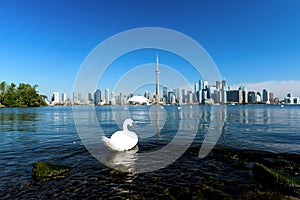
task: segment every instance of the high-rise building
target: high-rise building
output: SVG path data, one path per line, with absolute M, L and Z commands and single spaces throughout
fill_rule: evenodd
M 261 94 L 262 93 L 258 92 L 256 94 L 256 102 L 261 102 L 262 101 Z
M 168 95 L 168 91 L 167 93 L 168 88 L 164 86 L 163 89 L 163 98 L 166 102 L 167 101 Z
M 93 102 L 94 101 L 93 97 L 91 93 L 88 93 L 88 100 L 89 102 Z
M 82 94 L 80 93 L 78 93 L 78 101 L 81 102 L 83 101 Z
M 201 92 L 202 89 L 204 89 L 203 86 L 203 82 L 200 78 L 199 83 L 199 91 Z
M 186 96 L 185 89 L 182 89 L 182 95 L 181 93 L 182 99 L 182 103 L 186 103 Z
M 53 92 L 52 101 L 53 104 L 58 103 L 60 102 L 59 97 L 59 92 Z
M 108 88 L 106 88 L 105 91 L 105 102 L 106 104 L 110 104 L 110 93 Z
M 113 91 L 111 94 L 111 105 L 116 105 L 116 99 L 115 94 Z
M 245 86 L 240 86 L 239 89 L 239 104 L 247 104 L 248 102 L 248 92 Z
M 171 104 L 172 102 L 172 96 L 175 96 L 173 91 L 169 91 L 168 94 L 167 103 Z
M 99 89 L 98 88 L 94 94 L 94 103 L 95 105 L 99 105 L 101 101 L 101 90 Z
M 216 89 L 218 92 L 221 88 L 220 85 L 221 87 L 221 82 L 220 81 L 216 81 Z
M 199 90 L 199 84 L 200 83 L 196 82 L 194 84 L 194 93 L 197 93 Z
M 74 96 L 72 97 L 73 103 L 77 101 L 76 94 L 74 91 L 72 95 Z
M 240 97 L 239 90 L 229 90 L 231 91 L 227 91 L 227 99 L 228 103 L 238 103 L 240 102 L 240 98 L 238 97 Z
M 274 93 L 270 92 L 269 95 L 269 102 L 272 103 L 274 102 Z
M 257 99 L 256 101 L 256 93 L 253 91 L 249 91 L 248 94 L 248 103 L 256 103 Z
M 187 91 L 187 104 L 193 104 L 193 95 L 192 91 Z
M 226 80 L 222 80 L 222 88 L 223 90 L 227 90 Z
M 66 103 L 67 99 L 67 97 L 66 93 L 62 93 L 61 98 L 62 103 Z
M 208 83 L 208 81 L 204 81 L 203 84 L 203 89 L 207 89 Z
M 265 89 L 263 89 L 263 94 L 262 97 L 263 95 L 262 100 L 264 103 L 269 103 L 269 92 Z

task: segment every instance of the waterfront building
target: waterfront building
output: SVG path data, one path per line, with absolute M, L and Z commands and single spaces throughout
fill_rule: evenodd
M 61 97 L 61 101 L 62 103 L 66 103 L 67 101 L 67 97 L 66 93 L 62 93 Z
M 221 82 L 220 81 L 216 81 L 216 89 L 218 92 L 221 88 Z
M 201 103 L 204 104 L 205 100 L 208 99 L 207 94 L 207 90 L 205 89 L 203 89 L 201 93 L 202 93 L 201 98 Z
M 89 102 L 93 102 L 94 101 L 93 97 L 91 93 L 88 93 L 88 100 Z
M 171 104 L 172 100 L 172 96 L 174 96 L 174 92 L 173 91 L 169 91 L 168 94 L 167 103 L 170 104 Z
M 248 103 L 256 103 L 257 102 L 256 97 L 256 93 L 253 91 L 249 91 L 248 94 Z
M 263 93 L 262 102 L 267 104 L 270 103 L 269 98 L 269 92 L 265 89 L 263 89 Z
M 274 93 L 270 92 L 269 93 L 269 101 L 271 104 L 274 103 Z
M 168 88 L 164 86 L 163 89 L 163 96 L 164 102 L 167 102 L 168 96 L 168 90 L 167 92 Z
M 60 103 L 59 96 L 59 92 L 53 92 L 52 100 L 52 104 L 56 104 Z
M 84 101 L 83 97 L 82 99 L 82 94 L 80 93 L 78 93 L 78 100 L 77 98 L 78 102 L 79 103 L 80 103 Z
M 118 98 L 118 100 L 117 104 L 120 105 L 124 105 L 123 102 L 123 95 L 121 91 Z
M 196 96 L 197 101 L 200 105 L 202 102 L 202 90 L 198 90 L 200 91 L 197 91 Z
M 240 103 L 241 101 L 241 97 L 240 97 L 242 93 L 240 90 L 231 90 L 227 91 L 227 99 L 228 103 Z
M 73 103 L 75 103 L 77 100 L 76 93 L 74 92 L 73 91 L 72 98 Z
M 94 94 L 94 104 L 96 105 L 100 105 L 101 99 L 101 90 L 99 89 L 98 88 Z
M 245 86 L 240 86 L 239 89 L 239 104 L 247 104 L 248 102 L 248 92 Z
M 105 91 L 105 102 L 106 104 L 110 104 L 110 93 L 108 88 L 106 88 Z
M 227 90 L 222 89 L 221 92 L 221 103 L 223 104 L 227 104 Z
M 228 90 L 226 82 L 226 80 L 222 80 L 222 90 Z
M 259 92 L 257 92 L 256 95 L 256 102 L 261 102 L 262 101 L 261 97 L 261 93 Z
M 197 90 L 201 92 L 202 89 L 204 89 L 203 86 L 203 82 L 200 78 L 199 83 L 199 90 Z
M 130 97 L 127 101 L 127 104 L 132 105 L 149 105 L 149 100 L 146 98 L 142 96 L 134 96 Z
M 171 97 L 171 105 L 175 105 L 176 103 L 176 97 L 177 96 L 173 95 Z
M 203 84 L 203 89 L 207 89 L 208 83 L 208 81 L 204 81 Z
M 194 93 L 197 93 L 199 90 L 199 84 L 200 83 L 196 82 L 194 84 Z
M 185 89 L 182 89 L 182 95 L 181 93 L 182 97 L 182 103 L 186 103 L 186 96 Z
M 289 94 L 288 92 L 287 97 L 284 98 L 285 105 L 286 104 L 300 104 L 300 97 L 293 97 L 293 96 L 290 92 Z
M 187 104 L 193 104 L 193 95 L 192 91 L 187 91 Z
M 113 91 L 111 94 L 111 105 L 116 105 L 116 99 L 115 94 Z

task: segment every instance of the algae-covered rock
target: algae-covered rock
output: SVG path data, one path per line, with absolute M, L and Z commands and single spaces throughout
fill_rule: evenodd
M 253 170 L 252 168 L 255 178 L 256 176 L 259 180 L 265 184 L 269 185 L 282 187 L 291 189 L 296 188 L 300 188 L 300 178 L 298 177 L 291 177 L 291 176 L 287 174 L 270 168 L 262 164 L 257 163 L 253 165 Z
M 50 164 L 52 163 L 42 162 L 36 162 L 33 166 L 32 171 L 32 175 L 35 179 L 43 181 L 51 179 L 60 178 L 65 177 L 67 174 L 72 168 L 72 167 L 64 165 Z

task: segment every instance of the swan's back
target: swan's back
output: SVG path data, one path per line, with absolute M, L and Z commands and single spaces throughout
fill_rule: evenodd
M 109 148 L 113 150 L 119 151 L 123 151 L 131 149 L 136 146 L 138 142 L 138 138 L 136 134 L 134 132 L 130 131 L 126 132 L 122 131 L 117 131 L 112 135 L 110 139 L 105 137 L 102 138 L 103 143 Z

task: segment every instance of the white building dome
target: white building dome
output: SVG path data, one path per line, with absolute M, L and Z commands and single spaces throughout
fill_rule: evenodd
M 128 104 L 133 105 L 149 105 L 149 100 L 146 98 L 142 96 L 134 96 L 130 98 L 127 100 L 127 102 Z

